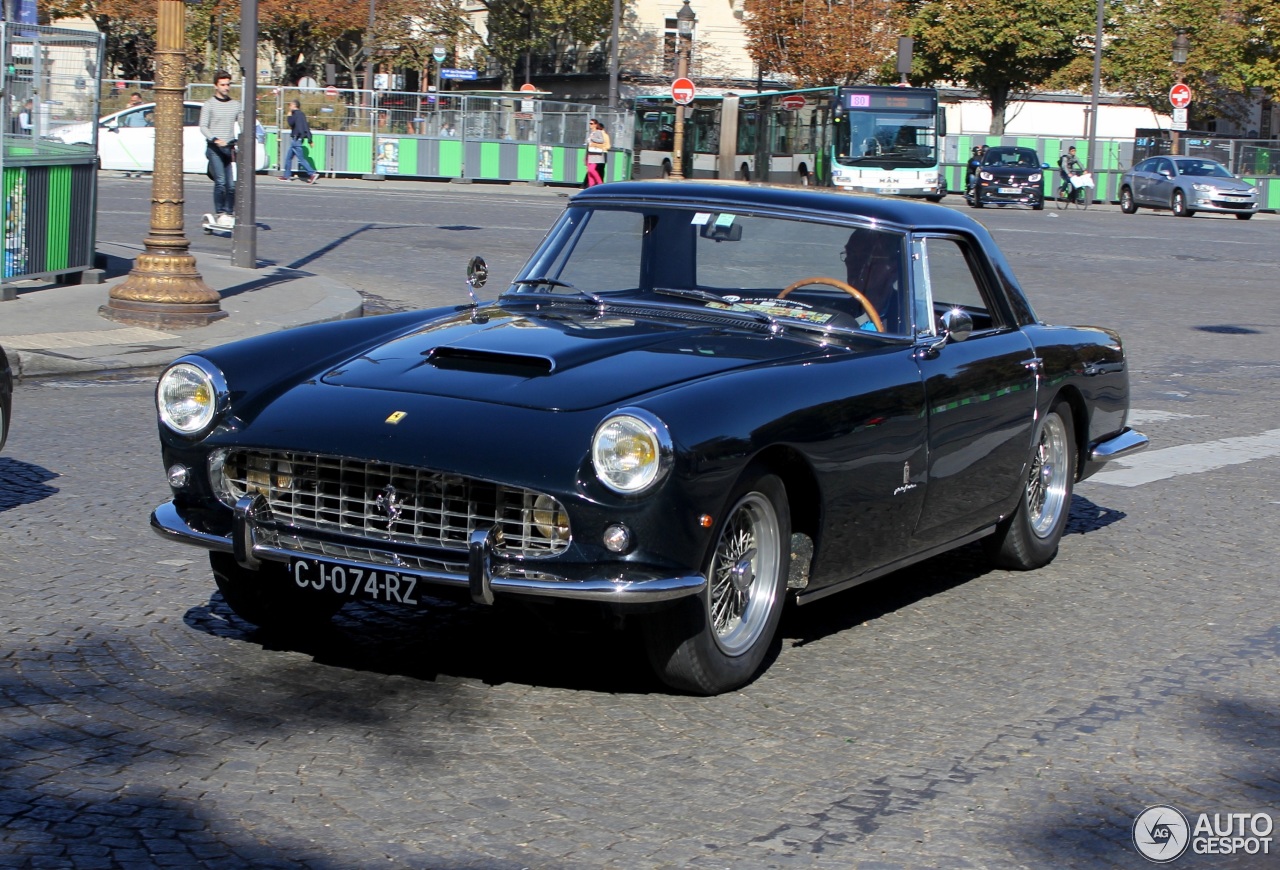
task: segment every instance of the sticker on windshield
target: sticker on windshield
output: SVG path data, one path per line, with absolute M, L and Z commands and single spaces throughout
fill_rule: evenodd
M 707 307 L 712 308 L 741 310 L 745 309 L 776 318 L 784 318 L 822 324 L 831 320 L 836 315 L 829 312 L 816 310 L 804 303 L 765 297 L 766 298 L 745 298 L 728 304 L 716 302 L 709 303 Z

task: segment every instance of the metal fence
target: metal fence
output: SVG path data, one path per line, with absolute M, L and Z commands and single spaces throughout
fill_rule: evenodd
M 0 199 L 3 257 L 0 263 L 0 282 L 83 271 L 93 265 L 96 216 L 96 155 L 90 145 L 70 145 L 49 137 L 65 126 L 96 122 L 100 112 L 96 84 L 104 43 L 103 35 L 93 31 L 0 22 L 0 55 L 4 62 L 0 90 L 3 94 L 4 126 L 0 136 Z

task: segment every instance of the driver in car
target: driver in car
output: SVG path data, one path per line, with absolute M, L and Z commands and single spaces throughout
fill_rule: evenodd
M 885 332 L 899 332 L 898 302 L 902 271 L 900 244 L 895 235 L 868 229 L 854 229 L 840 255 L 846 266 L 847 283 L 862 293 L 875 309 L 881 320 Z M 856 318 L 862 330 L 877 331 L 874 321 L 865 310 Z

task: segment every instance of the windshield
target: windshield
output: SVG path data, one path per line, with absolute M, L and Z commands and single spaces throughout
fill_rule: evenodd
M 1032 149 L 1016 147 L 991 147 L 986 153 L 983 161 L 984 165 L 1006 168 L 1018 167 L 1023 168 L 1041 168 L 1041 163 L 1036 152 Z
M 1175 161 L 1180 175 L 1187 176 L 1233 178 L 1232 174 L 1224 167 L 1216 162 L 1196 159 L 1184 159 Z
M 836 126 L 836 159 L 841 165 L 882 168 L 931 167 L 937 163 L 935 116 L 931 113 L 892 113 L 880 111 L 849 111 L 845 122 Z
M 812 327 L 902 333 L 904 287 L 904 239 L 902 234 L 846 224 L 824 223 L 719 211 L 664 207 L 578 207 L 570 207 L 514 282 L 506 298 L 533 296 L 582 299 L 598 305 L 647 305 L 702 309 L 705 313 L 757 322 Z

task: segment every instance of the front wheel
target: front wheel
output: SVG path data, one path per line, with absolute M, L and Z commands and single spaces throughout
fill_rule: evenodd
M 670 687 L 699 694 L 714 695 L 735 689 L 752 680 L 773 645 L 784 602 L 790 555 L 790 513 L 784 485 L 774 474 L 751 475 L 736 487 L 728 503 L 732 505 L 716 533 L 715 543 L 704 571 L 709 583 L 702 594 L 684 599 L 671 608 L 645 617 L 643 624 L 646 651 L 657 676 Z
M 238 616 L 264 629 L 278 631 L 313 628 L 328 621 L 342 605 L 342 599 L 325 593 L 304 591 L 297 587 L 287 567 L 281 563 L 265 562 L 259 570 L 247 569 L 238 564 L 229 553 L 209 553 L 216 584 L 225 602 Z
M 1238 213 L 1234 216 L 1239 220 L 1243 220 L 1247 221 L 1253 217 L 1253 213 Z
M 1029 570 L 1041 567 L 1054 558 L 1067 523 L 1075 473 L 1075 446 L 1072 411 L 1067 403 L 1059 400 L 1040 422 L 1034 441 L 1023 492 L 1015 512 L 999 524 L 997 531 L 983 542 L 988 556 L 997 567 L 1013 570 Z
M 1186 197 L 1183 191 L 1178 190 L 1173 193 L 1171 207 L 1174 215 L 1178 217 L 1191 217 L 1195 214 L 1187 205 Z
M 1134 200 L 1132 192 L 1127 186 L 1120 191 L 1120 208 L 1123 214 L 1133 214 L 1137 212 L 1138 208 Z
M 1085 187 L 1080 187 L 1075 189 L 1076 205 L 1083 210 L 1087 210 L 1091 202 L 1092 198 L 1090 191 L 1092 189 Z

